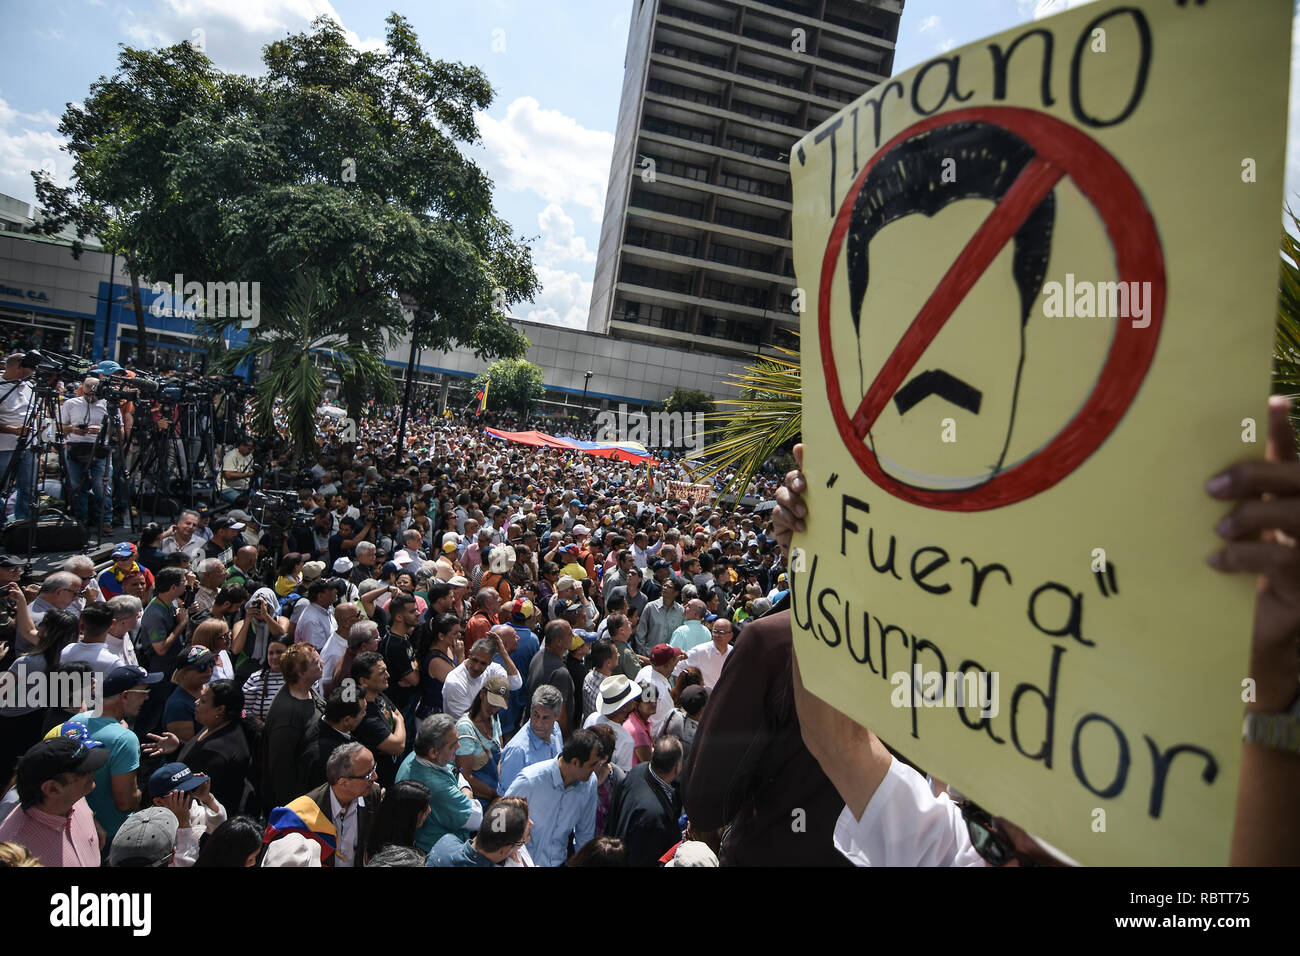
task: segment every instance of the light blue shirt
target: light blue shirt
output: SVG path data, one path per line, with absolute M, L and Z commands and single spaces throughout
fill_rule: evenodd
M 670 646 L 688 651 L 700 644 L 711 641 L 711 631 L 698 620 L 692 619 L 686 621 L 673 632 L 670 642 Z
M 569 787 L 564 785 L 557 758 L 524 768 L 508 789 L 506 796 L 521 796 L 527 799 L 533 827 L 527 847 L 530 855 L 537 866 L 562 866 L 567 861 L 569 837 L 573 833 L 575 848 L 581 848 L 594 837 L 597 791 L 594 775 Z
M 550 741 L 543 741 L 534 734 L 529 723 L 525 723 L 502 750 L 497 788 L 498 793 L 505 795 L 510 786 L 525 767 L 556 758 L 560 755 L 563 747 L 562 735 L 558 720 L 553 726 Z
M 455 773 L 450 766 L 432 764 L 418 757 L 414 752 L 407 755 L 396 776 L 397 783 L 408 779 L 423 783 L 430 788 L 430 813 L 415 835 L 415 848 L 427 854 L 441 837 L 450 833 L 462 841 L 469 839 L 469 832 L 464 828 L 471 816 L 473 807 L 470 800 L 458 787 Z

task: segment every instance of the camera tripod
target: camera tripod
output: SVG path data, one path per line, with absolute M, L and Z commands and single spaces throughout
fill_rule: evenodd
M 27 408 L 9 465 L 0 477 L 0 508 L 20 485 L 21 469 L 29 469 L 31 491 L 26 531 L 23 537 L 24 573 L 31 573 L 38 526 L 41 518 L 53 514 L 70 523 L 79 523 L 69 511 L 75 512 L 75 503 L 84 487 L 71 488 L 67 466 L 64 430 L 60 424 L 58 395 L 53 383 L 57 375 L 47 382 L 34 384 L 32 399 Z M 54 450 L 62 508 L 49 504 L 42 506 L 40 500 L 50 477 L 48 455 L 51 446 Z M 117 418 L 115 403 L 104 420 L 109 427 L 100 431 L 92 456 L 102 448 L 106 451 L 113 427 L 111 422 Z M 105 467 L 104 484 L 100 498 L 101 508 L 105 499 L 111 472 Z M 20 387 L 26 379 L 9 384 L 10 390 Z M 101 521 L 112 519 L 110 513 L 101 517 Z M 9 391 L 0 392 L 0 398 L 8 397 Z M 88 465 L 86 480 L 91 472 Z

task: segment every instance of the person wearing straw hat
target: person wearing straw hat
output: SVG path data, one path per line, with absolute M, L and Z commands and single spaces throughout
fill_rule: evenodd
M 584 730 L 600 724 L 609 725 L 615 734 L 616 744 L 612 762 L 624 771 L 630 771 L 634 764 L 634 743 L 629 732 L 623 727 L 623 723 L 636 707 L 641 695 L 641 687 L 622 674 L 616 674 L 605 679 L 600 686 L 600 709 L 589 716 L 584 724 Z

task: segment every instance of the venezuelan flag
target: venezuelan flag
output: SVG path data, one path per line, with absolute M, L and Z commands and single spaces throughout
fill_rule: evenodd
M 269 816 L 262 843 L 267 844 L 284 835 L 297 832 L 321 845 L 321 859 L 323 864 L 335 851 L 337 832 L 332 822 L 316 803 L 308 797 L 304 796 L 296 799 L 287 806 L 274 809 Z
M 487 409 L 488 397 L 490 386 L 490 380 L 488 380 L 481 391 L 477 395 L 479 402 L 479 406 L 477 414 L 481 414 Z

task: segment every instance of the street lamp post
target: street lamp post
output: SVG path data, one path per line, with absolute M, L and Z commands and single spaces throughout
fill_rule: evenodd
M 586 404 L 588 386 L 590 379 L 593 375 L 592 370 L 586 370 L 584 377 L 584 387 L 582 401 L 582 412 L 584 423 L 589 416 Z

